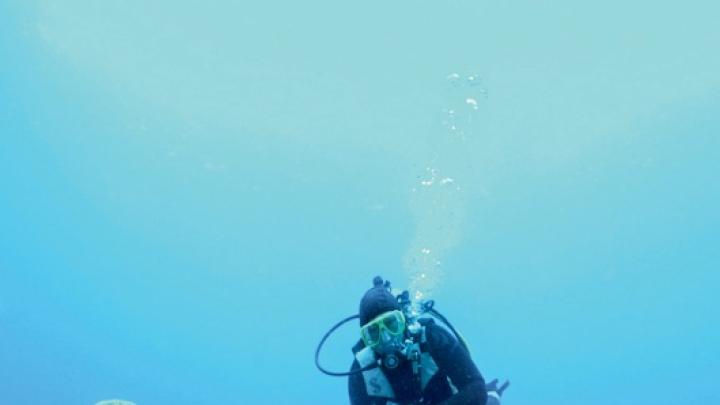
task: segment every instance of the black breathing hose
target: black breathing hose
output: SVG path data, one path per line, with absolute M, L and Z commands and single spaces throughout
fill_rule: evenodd
M 315 364 L 318 369 L 322 372 L 328 375 L 333 376 L 348 376 L 358 374 L 371 369 L 378 367 L 378 364 L 372 364 L 354 371 L 346 372 L 335 372 L 327 370 L 319 364 L 319 354 L 323 345 L 329 336 L 337 329 L 344 324 L 354 319 L 358 319 L 360 315 L 352 315 L 342 320 L 332 327 L 324 336 L 317 347 L 315 354 Z

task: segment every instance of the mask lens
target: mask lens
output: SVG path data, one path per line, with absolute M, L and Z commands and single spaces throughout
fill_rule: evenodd
M 375 344 L 379 341 L 380 333 L 380 328 L 379 324 L 371 324 L 364 328 L 363 337 L 364 335 L 366 345 L 371 345 Z
M 397 315 L 393 314 L 395 315 L 389 317 L 384 320 L 384 325 L 387 330 L 391 333 L 394 334 L 398 334 L 400 331 L 400 320 L 399 320 Z

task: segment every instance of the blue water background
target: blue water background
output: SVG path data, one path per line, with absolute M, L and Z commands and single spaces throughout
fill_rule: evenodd
M 312 364 L 316 342 L 334 322 L 357 311 L 358 300 L 377 273 L 403 288 L 415 277 L 408 260 L 432 250 L 433 298 L 466 338 L 484 376 L 512 379 L 505 404 L 719 404 L 720 347 L 719 306 L 720 229 L 720 33 L 717 2 L 460 1 L 430 2 L 189 2 L 4 0 L 0 5 L 0 405 L 92 404 L 106 398 L 125 398 L 140 405 L 241 403 L 274 404 L 347 404 L 346 381 L 321 375 Z M 329 369 L 348 369 L 357 330 L 350 325 L 331 339 L 322 360 Z M 460 133 L 448 126 L 449 109 L 459 113 Z M 436 188 L 440 179 L 452 179 L 452 192 Z M 483 80 L 480 87 L 467 85 L 474 74 Z

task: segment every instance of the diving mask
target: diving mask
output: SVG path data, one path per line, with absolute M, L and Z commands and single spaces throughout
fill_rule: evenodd
M 406 323 L 404 315 L 401 310 L 393 310 L 380 315 L 369 322 L 361 328 L 361 333 L 362 339 L 366 346 L 372 348 L 376 348 L 383 341 L 382 337 L 383 331 L 390 335 L 395 341 L 398 337 L 402 337 L 406 327 Z

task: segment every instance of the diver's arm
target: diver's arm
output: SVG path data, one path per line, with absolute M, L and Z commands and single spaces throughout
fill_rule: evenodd
M 430 349 L 430 353 L 440 369 L 444 371 L 458 391 L 458 392 L 440 404 L 444 405 L 456 405 L 485 404 L 489 398 L 485 386 L 485 381 L 465 348 L 446 330 L 438 325 L 433 324 L 426 327 L 427 338 Z

